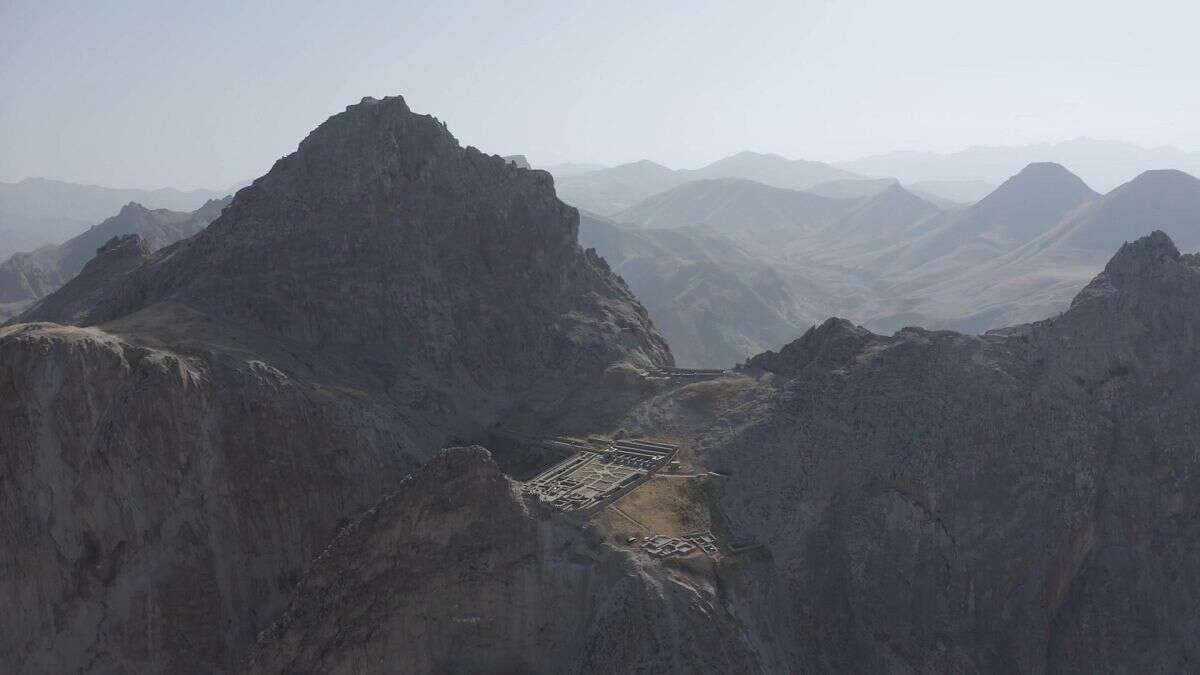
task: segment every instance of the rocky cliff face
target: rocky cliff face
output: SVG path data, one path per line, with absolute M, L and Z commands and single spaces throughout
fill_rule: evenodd
M 142 347 L 99 329 L 23 323 L 0 331 L 0 450 L 6 467 L 0 480 L 1 592 L 7 609 L 0 621 L 0 661 L 16 672 L 116 671 L 209 672 L 222 670 L 271 618 L 310 558 L 328 542 L 341 518 L 366 507 L 404 472 L 404 425 L 383 405 L 351 401 L 314 385 L 314 374 L 295 359 L 215 356 Z
M 497 672 L 753 672 L 758 666 L 730 616 L 714 605 L 714 590 L 602 545 L 562 519 L 532 512 L 482 447 L 447 449 L 405 482 L 401 489 L 345 529 L 321 556 L 298 587 L 285 614 L 262 636 L 247 665 L 248 672 Z
M 576 245 L 577 213 L 556 199 L 550 177 L 459 146 L 438 120 L 413 113 L 396 98 L 365 101 L 330 119 L 234 201 L 203 234 L 154 252 L 138 237 L 112 239 L 80 275 L 0 332 L 0 496 L 0 519 L 8 545 L 0 549 L 0 591 L 9 609 L 0 622 L 0 662 L 24 671 L 219 671 L 229 668 L 277 614 L 302 571 L 347 519 L 375 502 L 451 436 L 477 434 L 507 409 L 545 411 L 619 361 L 645 365 L 671 363 L 669 352 L 630 293 L 599 258 Z
M 834 319 L 784 349 L 750 360 L 746 372 L 755 376 L 701 435 L 701 455 L 709 467 L 728 474 L 722 502 L 736 534 L 766 545 L 780 591 L 758 600 L 756 608 L 789 639 L 768 645 L 777 660 L 796 669 L 914 672 L 1094 672 L 1098 671 L 1183 672 L 1200 662 L 1200 624 L 1194 609 L 1200 597 L 1200 404 L 1200 303 L 1200 258 L 1180 255 L 1165 234 L 1159 232 L 1124 247 L 1062 317 L 978 336 L 910 329 L 885 338 Z M 664 396 L 641 413 L 642 425 L 687 418 L 686 394 Z

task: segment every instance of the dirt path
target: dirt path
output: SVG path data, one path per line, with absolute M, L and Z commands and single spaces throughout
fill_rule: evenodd
M 614 504 L 610 504 L 609 508 L 635 525 L 643 529 L 648 533 L 652 533 L 652 530 L 626 513 Z

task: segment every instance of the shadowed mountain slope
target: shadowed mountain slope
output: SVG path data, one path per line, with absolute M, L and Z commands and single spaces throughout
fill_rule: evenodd
M 78 276 L 0 331 L 0 452 L 7 468 L 0 480 L 0 538 L 22 544 L 2 550 L 0 660 L 20 671 L 228 671 L 282 608 L 291 587 L 345 520 L 378 500 L 450 438 L 480 435 L 509 410 L 548 415 L 619 362 L 649 368 L 671 364 L 671 355 L 635 299 L 599 258 L 577 246 L 578 213 L 555 198 L 551 177 L 460 146 L 439 120 L 411 112 L 401 98 L 366 99 L 323 123 L 266 175 L 238 193 L 219 218 L 200 234 L 154 252 L 136 234 L 110 240 Z
M 627 556 L 522 501 L 517 485 L 505 477 L 482 447 L 444 450 L 385 500 L 341 532 L 300 583 L 286 612 L 261 638 L 247 664 L 249 673 L 473 672 L 592 673 L 693 671 L 714 672 L 755 672 L 758 668 L 748 636 L 740 636 L 732 618 L 708 602 L 706 589 L 693 587 L 687 578 Z
M 1146 171 L 1173 168 L 1200 175 L 1200 153 L 1184 151 L 1173 147 L 1144 148 L 1129 143 L 1083 138 L 1077 138 L 1070 141 L 1007 147 L 977 146 L 953 153 L 911 152 L 897 152 L 840 163 L 841 168 L 874 176 L 894 176 L 906 183 L 929 181 L 985 181 L 989 183 L 999 183 L 1031 163 L 1051 162 L 1063 165 L 1090 185 L 1102 191 L 1109 191 Z
M 448 450 L 342 532 L 302 579 L 285 614 L 258 641 L 247 671 L 520 670 L 530 672 L 801 672 L 1126 672 L 1186 672 L 1200 655 L 1200 574 L 1200 460 L 1194 451 L 1200 422 L 1200 257 L 1180 254 L 1166 235 L 1157 232 L 1124 246 L 1060 318 L 976 336 L 911 328 L 883 337 L 841 319 L 830 319 L 780 350 L 753 357 L 737 375 L 658 391 L 620 422 L 631 433 L 685 433 L 695 439 L 696 461 L 718 473 L 708 497 L 727 515 L 730 534 L 754 546 L 698 561 L 657 562 L 587 538 L 597 533 L 521 502 L 481 448 Z M 720 583 L 696 583 L 708 564 Z

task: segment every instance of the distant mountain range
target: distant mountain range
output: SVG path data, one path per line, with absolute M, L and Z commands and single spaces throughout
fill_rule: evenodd
M 912 192 L 944 206 L 975 203 L 1030 163 L 1059 163 L 1098 191 L 1106 192 L 1149 170 L 1174 169 L 1200 176 L 1200 152 L 1190 152 L 1171 147 L 1147 148 L 1124 142 L 1078 138 L 1070 141 L 1013 146 L 976 146 L 952 153 L 898 151 L 835 163 L 788 159 L 775 154 L 742 152 L 695 170 L 674 169 L 646 160 L 612 167 L 584 164 L 566 164 L 542 167 L 554 175 L 559 196 L 568 203 L 601 215 L 614 215 L 641 200 L 692 180 L 719 178 L 744 178 L 775 187 L 811 191 L 829 197 L 863 197 L 878 191 L 882 180 L 899 182 Z
M 109 217 L 131 202 L 135 202 L 149 209 L 164 209 L 189 212 L 199 208 L 209 200 L 220 199 L 233 192 L 241 185 L 223 190 L 195 190 L 185 191 L 169 188 L 149 190 L 137 189 L 118 189 L 39 178 L 30 178 L 14 183 L 0 183 L 0 257 L 24 250 L 31 250 L 47 244 L 62 242 L 78 234 L 89 226 Z
M 738 363 L 748 355 L 793 340 L 799 327 L 811 324 L 821 313 L 819 308 L 803 308 L 805 298 L 792 296 L 792 284 L 781 278 L 774 266 L 763 264 L 756 255 L 728 236 L 704 226 L 663 229 L 640 229 L 619 225 L 608 218 L 582 212 L 579 237 L 582 246 L 595 249 L 627 283 L 646 308 L 659 331 L 668 339 L 678 362 L 685 366 Z
M 543 167 L 556 177 L 556 189 L 561 199 L 586 211 L 607 216 L 615 216 L 648 198 L 695 181 L 707 180 L 740 179 L 779 189 L 806 191 L 823 197 L 853 199 L 871 196 L 900 181 L 890 177 L 873 178 L 822 162 L 788 159 L 776 154 L 766 154 L 746 151 L 722 159 L 699 169 L 674 169 L 646 160 L 609 167 L 586 170 L 589 165 L 563 165 Z M 978 200 L 995 188 L 994 184 L 976 180 L 926 181 L 907 187 L 915 193 L 946 208 L 964 205 Z
M 940 182 L 983 181 L 989 183 L 999 183 L 1030 163 L 1051 162 L 1061 164 L 1098 190 L 1107 191 L 1146 171 L 1158 169 L 1176 169 L 1200 175 L 1200 152 L 1188 152 L 1172 147 L 1146 148 L 1123 142 L 1079 138 L 1061 143 L 1044 143 L 1013 147 L 977 146 L 953 153 L 940 153 L 903 151 L 871 156 L 836 164 L 844 170 L 876 177 L 894 177 L 919 189 L 928 190 L 921 183 L 932 181 Z
M 751 180 L 773 187 L 800 190 L 831 181 L 847 179 L 862 179 L 866 177 L 819 162 L 788 159 L 778 155 L 757 153 L 746 151 L 717 161 L 700 169 L 674 169 L 646 160 L 588 172 L 556 174 L 556 188 L 561 199 L 579 208 L 603 215 L 612 215 L 630 207 L 643 199 L 691 181 L 710 179 L 737 178 Z
M 747 235 L 752 231 L 758 238 L 771 237 L 773 233 L 783 237 L 791 237 L 816 230 L 831 223 L 850 206 L 851 200 L 826 197 L 802 191 L 775 187 L 746 179 L 724 178 L 691 181 L 649 198 L 614 215 L 614 220 L 650 228 L 669 228 L 693 225 L 705 225 L 730 234 Z
M 785 335 L 795 336 L 827 315 L 845 316 L 872 329 L 887 332 L 910 324 L 975 331 L 1046 318 L 1060 311 L 1123 242 L 1161 228 L 1186 250 L 1200 246 L 1200 180 L 1180 171 L 1149 171 L 1103 196 L 1058 163 L 1032 163 L 973 205 L 954 205 L 917 193 L 893 180 L 836 180 L 805 191 L 789 190 L 737 178 L 690 181 L 648 198 L 607 218 L 584 216 L 580 237 L 585 246 L 594 246 L 630 284 L 670 343 L 680 364 L 689 366 L 727 366 L 770 345 Z
M 14 254 L 0 264 L 0 319 L 51 293 L 76 276 L 103 245 L 112 238 L 133 234 L 141 236 L 150 250 L 155 251 L 197 233 L 219 216 L 232 197 L 210 200 L 191 213 L 159 209 L 152 210 L 133 202 L 127 204 L 115 215 L 60 245 L 51 244 L 32 251 Z

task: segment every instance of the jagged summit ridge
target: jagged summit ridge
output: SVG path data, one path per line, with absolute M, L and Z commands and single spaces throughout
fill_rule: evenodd
M 82 274 L 19 317 L 24 323 L 0 331 L 0 398 L 0 454 L 12 469 L 0 477 L 0 492 L 23 496 L 0 507 L 6 538 L 29 541 L 0 584 L 0 593 L 14 601 L 0 627 L 0 660 L 26 671 L 230 672 L 234 660 L 277 613 L 303 569 L 347 519 L 394 488 L 396 481 L 453 438 L 478 438 L 513 411 L 537 417 L 555 415 L 617 364 L 670 365 L 671 353 L 623 282 L 576 242 L 579 213 L 557 199 L 550 176 L 459 145 L 441 123 L 394 98 L 356 104 L 322 124 L 265 175 L 241 191 L 204 232 L 151 253 L 138 237 L 108 239 Z M 163 629 L 143 630 L 148 611 Z
M 249 322 L 269 332 L 307 345 L 351 345 L 447 367 L 467 359 L 473 370 L 507 361 L 514 370 L 535 367 L 530 361 L 570 363 L 584 357 L 589 372 L 625 356 L 647 364 L 669 360 L 668 350 L 631 294 L 617 278 L 584 254 L 577 244 L 578 212 L 557 199 L 549 173 L 520 169 L 500 157 L 461 147 L 443 123 L 431 116 L 413 113 L 401 97 L 365 99 L 322 123 L 272 169 L 236 195 L 231 205 L 200 236 L 158 254 L 114 292 L 144 306 L 170 297 L 222 318 Z M 93 324 L 119 318 L 90 308 L 73 308 L 65 314 L 74 322 Z M 38 310 L 27 319 L 59 320 L 53 313 Z

